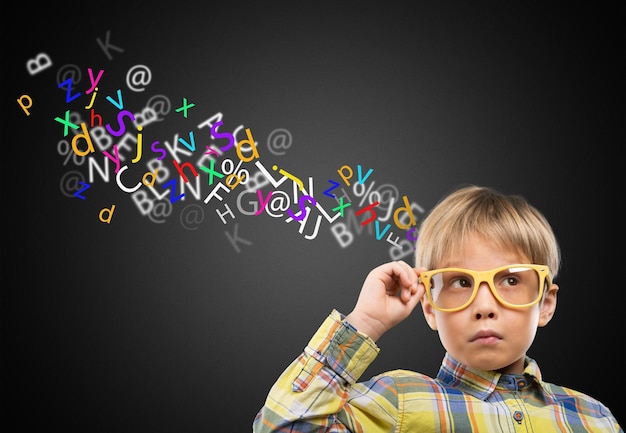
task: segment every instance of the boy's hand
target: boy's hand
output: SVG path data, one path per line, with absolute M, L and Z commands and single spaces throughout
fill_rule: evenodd
M 418 277 L 423 268 L 419 269 L 413 268 L 404 261 L 393 261 L 381 265 L 373 269 L 366 278 L 353 311 L 347 316 L 345 320 L 375 341 L 385 332 L 409 316 L 424 294 L 424 286 L 418 283 Z

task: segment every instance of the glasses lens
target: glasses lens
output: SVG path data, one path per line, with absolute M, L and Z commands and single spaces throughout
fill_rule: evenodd
M 538 273 L 535 269 L 526 267 L 513 267 L 504 270 L 496 274 L 493 281 L 495 289 L 502 299 L 514 305 L 522 305 L 534 302 L 538 297 L 540 293 L 540 278 Z
M 430 281 L 430 291 L 433 302 L 435 306 L 440 308 L 449 309 L 460 307 L 468 301 L 472 295 L 474 284 L 474 278 L 469 274 L 458 271 L 440 271 L 432 274 Z
M 499 296 L 505 301 L 514 305 L 525 305 L 533 302 L 540 296 L 540 278 L 538 273 L 535 269 L 527 267 L 511 267 L 498 272 L 494 276 L 492 283 Z M 446 270 L 433 273 L 430 280 L 430 291 L 433 302 L 437 308 L 450 309 L 458 308 L 468 302 L 472 295 L 476 284 L 480 284 L 470 273 L 454 270 Z

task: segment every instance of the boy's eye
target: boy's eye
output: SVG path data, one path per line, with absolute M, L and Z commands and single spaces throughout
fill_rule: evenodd
M 468 279 L 459 279 L 459 282 L 462 287 L 471 287 L 472 285 L 471 281 Z
M 460 277 L 457 278 L 455 278 L 450 281 L 450 287 L 472 288 L 472 283 L 471 279 Z
M 518 278 L 513 276 L 510 276 L 503 279 L 501 284 L 499 285 L 513 286 L 519 284 L 519 280 Z

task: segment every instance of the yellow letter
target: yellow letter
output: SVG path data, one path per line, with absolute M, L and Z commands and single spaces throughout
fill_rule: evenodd
M 28 109 L 32 107 L 32 100 L 29 95 L 24 94 L 17 99 L 17 101 L 20 106 L 27 115 L 28 116 L 30 116 Z M 24 99 L 28 100 L 28 105 L 24 105 L 22 101 Z
M 402 197 L 405 205 L 405 207 L 400 207 L 395 210 L 394 215 L 394 220 L 398 228 L 405 230 L 412 226 L 416 225 L 416 221 L 406 195 Z M 400 223 L 398 215 L 404 209 L 408 214 L 410 219 L 410 223 L 406 225 Z
M 157 169 L 153 172 L 149 172 L 151 171 L 146 172 L 142 178 L 142 183 L 146 186 L 153 187 L 157 177 L 158 169 Z M 152 181 L 148 183 L 145 178 L 149 176 L 151 176 Z
M 104 208 L 101 210 L 99 214 L 99 218 L 101 222 L 105 222 L 108 224 L 110 223 L 113 213 L 115 209 L 115 205 L 111 205 L 111 209 Z M 102 215 L 106 212 L 108 212 L 108 217 L 106 218 Z
M 245 162 L 249 162 L 259 157 L 255 142 L 253 138 L 251 133 L 250 128 L 246 128 L 247 139 L 243 139 L 238 142 L 236 150 L 238 156 L 241 160 Z M 247 158 L 243 156 L 241 148 L 242 148 L 243 144 L 249 144 L 252 150 L 252 156 Z
M 83 133 L 79 133 L 74 136 L 71 143 L 74 151 L 78 156 L 86 156 L 87 154 L 95 152 L 94 147 L 85 123 L 83 122 L 81 126 Z M 85 138 L 87 145 L 87 150 L 81 151 L 78 149 L 77 142 L 79 138 Z

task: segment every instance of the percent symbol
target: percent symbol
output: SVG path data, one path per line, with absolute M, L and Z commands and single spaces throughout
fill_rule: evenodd
M 81 165 L 84 163 L 85 159 L 74 152 L 70 144 L 67 140 L 60 140 L 57 145 L 57 152 L 62 156 L 66 156 L 62 166 L 66 166 L 69 160 L 72 158 L 75 165 Z
M 234 163 L 231 159 L 223 159 L 221 167 L 223 173 L 229 176 L 232 174 L 237 173 L 235 176 L 240 180 L 235 184 L 246 184 L 248 180 L 249 176 L 249 172 L 247 169 L 243 169 L 239 170 L 243 162 L 241 159 L 235 168 Z M 228 165 L 231 167 L 226 167 Z
M 371 191 L 375 183 L 375 180 L 368 185 L 370 186 L 366 189 L 365 185 L 361 183 L 355 183 L 353 187 L 354 193 L 357 197 L 362 197 L 358 207 L 362 206 L 365 201 L 371 193 Z M 363 189 L 360 194 L 356 189 L 360 187 Z M 373 192 L 376 193 L 376 191 Z

